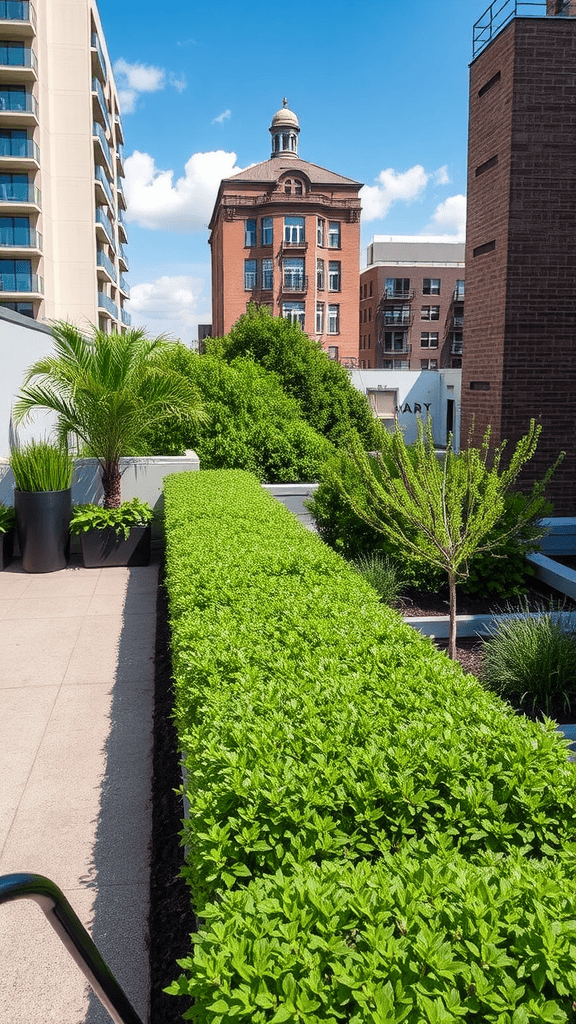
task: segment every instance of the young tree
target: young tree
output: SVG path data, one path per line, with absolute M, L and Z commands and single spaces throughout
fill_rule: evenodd
M 499 533 L 497 538 L 488 536 L 504 514 L 506 496 L 516 481 L 524 464 L 534 455 L 541 429 L 532 419 L 527 434 L 519 440 L 506 467 L 501 467 L 506 442 L 490 451 L 490 427 L 486 431 L 480 448 L 469 447 L 455 453 L 449 444 L 440 459 L 435 447 L 431 419 L 418 423 L 418 436 L 414 445 L 408 446 L 399 427 L 385 438 L 381 453 L 375 457 L 368 456 L 358 441 L 350 446 L 350 455 L 359 472 L 361 484 L 349 487 L 350 480 L 358 480 L 357 475 L 340 474 L 339 482 L 344 497 L 362 519 L 404 550 L 444 570 L 448 577 L 450 597 L 450 632 L 448 654 L 454 659 L 456 644 L 456 585 L 467 577 L 470 557 L 478 551 L 489 551 L 520 529 L 532 529 L 535 542 L 544 533 L 537 523 L 547 506 L 543 490 L 564 453 L 535 486 L 507 534 Z
M 171 343 L 162 338 L 148 339 L 143 329 L 133 329 L 123 334 L 107 334 L 95 328 L 92 338 L 86 338 L 73 324 L 61 322 L 52 326 L 55 353 L 39 360 L 29 368 L 14 407 L 15 421 L 22 422 L 37 408 L 51 411 L 57 414 L 57 435 L 67 445 L 69 435 L 75 435 L 85 455 L 96 457 L 100 463 L 104 493 L 104 508 L 117 508 L 121 503 L 120 457 L 141 454 L 139 447 L 142 436 L 153 424 L 184 415 L 199 418 L 203 415 L 197 393 L 187 380 L 160 363 L 158 357 Z

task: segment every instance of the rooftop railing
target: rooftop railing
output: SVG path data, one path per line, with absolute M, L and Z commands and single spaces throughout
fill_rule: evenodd
M 475 58 L 504 27 L 516 17 L 568 17 L 574 14 L 576 10 L 575 0 L 494 0 L 473 27 L 473 57 Z

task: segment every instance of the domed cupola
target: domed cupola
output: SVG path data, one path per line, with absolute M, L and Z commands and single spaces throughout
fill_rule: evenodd
M 282 108 L 274 114 L 269 131 L 272 137 L 272 157 L 298 157 L 298 136 L 300 129 L 298 118 L 287 106 L 288 100 L 284 98 Z

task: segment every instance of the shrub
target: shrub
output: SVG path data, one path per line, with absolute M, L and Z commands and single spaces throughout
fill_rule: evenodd
M 71 485 L 73 472 L 73 459 L 65 448 L 51 444 L 46 441 L 38 441 L 32 440 L 24 446 L 12 449 L 10 456 L 10 464 L 14 475 L 16 488 L 21 491 L 30 492 L 48 492 L 68 489 Z
M 154 521 L 154 512 L 150 505 L 136 497 L 123 503 L 117 508 L 106 508 L 93 504 L 78 505 L 74 507 L 70 523 L 70 534 L 75 535 L 95 530 L 113 529 L 117 535 L 127 540 L 133 527 L 149 526 Z
M 353 386 L 345 368 L 336 361 L 330 360 L 319 344 L 302 331 L 300 327 L 281 317 L 274 317 L 266 307 L 251 304 L 247 312 L 240 317 L 226 338 L 207 341 L 207 350 L 230 361 L 239 356 L 249 356 L 264 368 L 276 373 L 285 391 L 299 401 L 302 413 L 312 428 L 327 437 L 335 446 L 341 445 L 351 430 L 355 429 L 367 450 L 379 449 L 381 428 L 370 409 L 366 397 Z
M 527 607 L 523 613 L 508 619 L 501 619 L 490 628 L 488 638 L 483 641 L 484 676 L 487 685 L 518 708 L 534 716 L 566 715 L 571 709 L 576 709 L 576 617 L 570 617 L 568 626 L 552 611 L 540 608 L 538 614 L 531 613 Z
M 373 552 L 366 555 L 358 556 L 352 563 L 353 568 L 375 589 L 383 603 L 393 606 L 398 602 L 405 584 L 401 566 L 388 557 L 377 552 Z
M 147 434 L 145 454 L 178 454 L 191 447 L 198 455 L 203 469 L 235 468 L 248 470 L 265 482 L 291 482 L 316 480 L 332 449 L 328 441 L 309 426 L 303 418 L 299 403 L 285 393 L 277 377 L 249 359 L 236 359 L 230 364 L 214 356 L 198 356 L 179 344 L 165 355 L 163 361 L 187 379 L 201 396 L 206 413 L 206 421 L 202 423 L 186 420 L 163 424 Z
M 575 977 L 572 964 L 576 806 L 574 770 L 554 729 L 520 718 L 400 619 L 350 567 L 244 473 L 205 472 L 171 477 L 166 481 L 167 574 L 176 694 L 175 716 L 187 772 L 186 871 L 197 913 L 206 921 L 196 956 L 182 962 L 184 974 L 171 991 L 189 991 L 196 1002 L 188 1016 L 215 1024 L 238 1017 L 272 1024 L 299 1017 L 307 1022 L 402 1020 L 508 1020 L 570 1020 Z

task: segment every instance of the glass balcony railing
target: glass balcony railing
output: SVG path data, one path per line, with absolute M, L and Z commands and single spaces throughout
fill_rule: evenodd
M 18 42 L 14 42 L 0 41 L 0 66 L 8 67 L 32 68 L 36 73 L 38 68 L 36 55 L 32 49 Z
M 127 271 L 129 268 L 129 266 L 127 257 L 126 252 L 123 245 L 119 242 L 119 252 Z
M 102 308 L 106 309 L 115 319 L 118 319 L 118 308 L 116 304 L 105 294 L 101 292 L 98 292 L 98 305 Z
M 5 232 L 0 229 L 0 247 L 16 248 L 20 249 L 29 248 L 42 249 L 42 234 L 35 229 L 25 227 L 24 229 Z
M 131 320 L 131 315 L 128 313 L 122 308 L 121 311 L 121 318 L 123 323 L 127 326 L 131 326 L 132 321 Z
M 105 133 L 101 125 L 97 122 L 93 122 L 93 135 L 98 138 L 108 163 L 109 168 L 112 169 L 112 160 L 110 148 L 108 142 L 107 142 Z
M 110 259 L 105 253 L 98 249 L 97 254 L 97 265 L 107 270 L 107 271 L 114 281 L 116 281 L 116 270 L 113 263 Z
M 21 203 L 19 202 L 33 203 L 40 205 L 41 199 L 41 195 L 40 191 L 36 186 L 24 183 L 0 183 L 0 202 Z
M 35 29 L 36 23 L 36 13 L 32 4 L 27 0 L 0 0 L 0 21 L 7 20 L 29 22 Z
M 0 112 L 29 112 L 37 116 L 38 114 L 38 103 L 35 97 L 31 93 L 27 93 L 24 88 L 15 90 L 0 89 Z
M 29 293 L 43 294 L 44 288 L 43 279 L 37 275 L 24 272 L 20 273 L 6 272 L 0 271 L 0 292 Z
M 97 33 L 93 31 L 91 38 L 91 46 L 94 51 L 95 49 L 99 62 L 104 82 L 107 78 L 106 61 L 102 47 Z
M 109 182 L 103 167 L 96 163 L 95 170 L 95 177 L 101 184 L 111 205 L 113 206 L 113 199 L 112 188 Z
M 105 210 L 101 207 L 96 207 L 95 217 L 96 222 L 103 225 L 107 233 L 110 242 L 113 242 L 114 234 L 111 222 Z
M 130 296 L 130 288 L 125 278 L 120 274 L 119 282 L 121 290 L 127 295 Z
M 92 77 L 92 91 L 96 93 L 98 97 L 102 114 L 109 133 L 110 129 L 110 124 L 108 114 L 108 110 L 102 86 L 99 80 L 95 77 Z
M 27 139 L 13 139 L 0 137 L 0 157 L 7 157 L 34 159 L 38 164 L 40 157 L 39 148 L 33 140 Z

